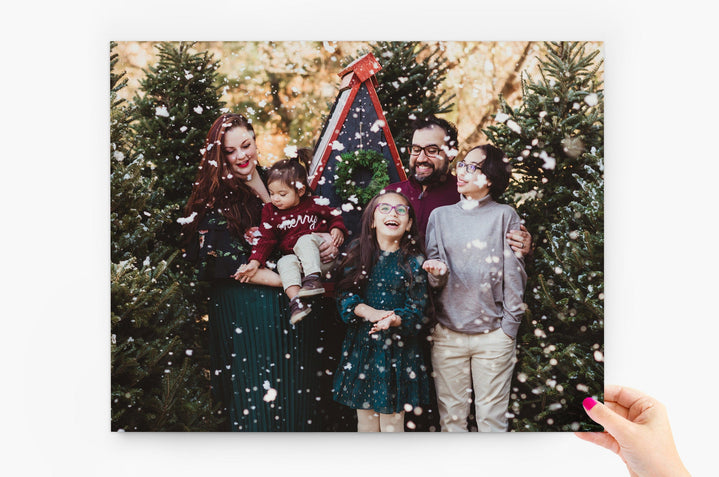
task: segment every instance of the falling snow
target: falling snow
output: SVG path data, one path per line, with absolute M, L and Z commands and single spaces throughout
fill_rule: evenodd
M 585 103 L 590 106 L 596 106 L 598 103 L 598 98 L 597 94 L 593 93 L 592 93 L 584 97 L 584 99 Z
M 185 225 L 193 222 L 197 215 L 197 212 L 192 212 L 191 216 L 179 218 L 178 217 L 177 222 L 181 225 Z
M 286 146 L 284 149 L 284 153 L 286 157 L 292 159 L 292 158 L 296 158 L 298 154 L 298 150 L 297 146 Z
M 158 116 L 165 117 L 169 117 L 169 113 L 166 106 L 160 106 L 155 108 L 155 115 Z
M 556 159 L 550 156 L 544 151 L 542 151 L 539 156 L 540 158 L 544 160 L 544 163 L 542 167 L 545 169 L 554 169 L 556 165 Z
M 506 124 L 508 128 L 518 134 L 521 134 L 522 130 L 520 126 L 514 121 L 512 120 L 508 120 Z

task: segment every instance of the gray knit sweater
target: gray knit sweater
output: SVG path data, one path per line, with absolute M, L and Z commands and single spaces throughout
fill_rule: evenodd
M 430 215 L 426 234 L 427 258 L 440 260 L 447 264 L 449 273 L 438 278 L 429 274 L 431 287 L 441 288 L 436 317 L 439 323 L 455 331 L 470 334 L 486 333 L 501 327 L 507 335 L 516 338 L 522 314 L 524 310 L 523 296 L 527 278 L 523 258 L 518 258 L 508 245 L 506 235 L 511 230 L 520 230 L 520 218 L 512 207 L 494 202 L 488 194 L 477 202 L 463 199 L 457 204 L 437 208 Z

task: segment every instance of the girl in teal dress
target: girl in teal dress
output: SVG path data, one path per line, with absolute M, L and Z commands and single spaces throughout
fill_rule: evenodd
M 404 432 L 404 413 L 416 410 L 429 399 L 429 379 L 419 346 L 420 332 L 426 324 L 426 308 L 429 302 L 426 273 L 422 268 L 424 257 L 422 241 L 417 239 L 416 220 L 408 199 L 400 193 L 390 192 L 375 196 L 367 205 L 363 214 L 359 237 L 341 264 L 342 275 L 337 285 L 339 315 L 348 326 L 333 387 L 333 396 L 337 402 L 357 410 L 358 432 Z

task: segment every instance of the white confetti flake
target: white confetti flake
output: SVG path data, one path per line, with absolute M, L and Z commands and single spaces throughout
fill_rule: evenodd
M 193 352 L 193 350 L 191 349 L 187 349 L 185 352 L 186 355 L 188 356 L 192 356 Z
M 495 116 L 495 120 L 500 123 L 504 123 L 508 118 L 509 120 L 509 115 L 505 113 L 501 112 L 498 112 Z
M 583 384 L 577 384 L 576 389 L 581 392 L 585 392 L 585 393 L 589 392 L 589 389 L 587 385 Z
M 183 126 L 180 128 L 180 132 L 186 132 L 188 130 L 187 126 Z
M 474 182 L 477 186 L 481 188 L 488 184 L 488 183 L 487 179 L 485 175 L 481 173 L 479 173 L 476 178 Z
M 476 239 L 471 242 L 472 246 L 479 249 L 483 249 L 486 248 L 487 244 L 487 242 L 480 241 L 479 239 Z
M 477 208 L 479 204 L 479 201 L 475 200 L 467 199 L 461 201 L 461 205 L 464 210 L 471 210 Z
M 539 156 L 540 158 L 544 160 L 544 163 L 542 167 L 545 169 L 554 169 L 556 165 L 556 159 L 550 156 L 544 151 L 542 151 Z
M 179 218 L 177 219 L 177 223 L 182 224 L 180 225 L 185 225 L 190 223 L 193 222 L 197 215 L 197 212 L 192 212 L 191 216 Z
M 349 212 L 354 209 L 354 207 L 353 205 L 348 203 L 344 203 L 341 207 L 344 212 Z
M 592 106 L 596 106 L 598 103 L 598 98 L 597 94 L 593 93 L 589 94 L 590 95 L 585 96 L 584 101 L 587 105 Z
M 335 48 L 329 41 L 323 41 L 323 46 L 326 51 L 331 54 L 332 53 L 334 53 L 336 49 Z
M 520 126 L 514 121 L 512 120 L 508 120 L 506 124 L 508 128 L 520 135 L 522 131 Z
M 286 146 L 284 149 L 284 153 L 286 157 L 292 159 L 292 158 L 296 158 L 298 154 L 298 150 L 297 146 Z
M 603 362 L 604 358 L 603 357 L 603 353 L 600 351 L 598 350 L 594 352 L 594 357 L 595 361 L 599 362 Z
M 319 196 L 317 196 L 313 198 L 314 202 L 318 205 L 325 206 L 329 206 L 330 202 L 330 200 L 328 198 Z
M 339 151 L 344 150 L 344 145 L 340 142 L 336 140 L 332 142 L 332 150 L 336 150 Z
M 114 151 L 113 154 L 113 158 L 118 161 L 122 161 L 125 157 L 124 153 L 123 153 L 120 151 Z
M 371 127 L 370 130 L 375 133 L 379 132 L 379 130 L 385 126 L 385 122 L 379 119 L 375 121 Z
M 165 117 L 169 117 L 169 113 L 166 106 L 160 106 L 155 108 L 155 115 L 158 116 Z
M 203 110 L 204 110 L 201 105 L 200 107 L 199 105 L 194 108 L 193 107 L 193 111 L 197 113 L 198 114 L 202 114 Z

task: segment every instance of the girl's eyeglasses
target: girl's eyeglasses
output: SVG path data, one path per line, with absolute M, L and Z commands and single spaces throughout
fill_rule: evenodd
M 461 161 L 456 164 L 456 168 L 459 169 L 465 169 L 467 173 L 473 173 L 477 170 L 481 170 L 481 164 L 466 163 L 463 161 Z
M 385 215 L 390 213 L 394 209 L 399 216 L 403 216 L 408 214 L 409 208 L 407 205 L 398 204 L 396 205 L 392 205 L 385 203 L 380 203 L 375 207 L 381 214 Z

